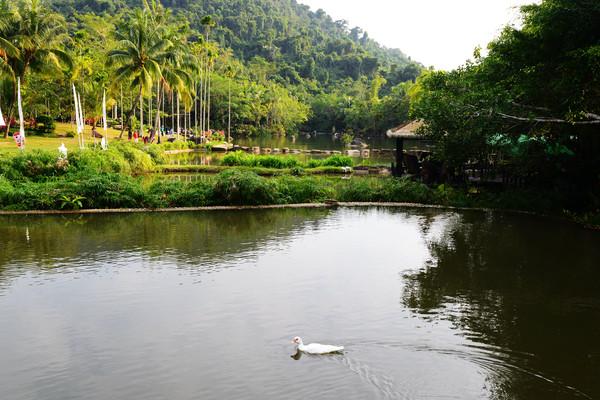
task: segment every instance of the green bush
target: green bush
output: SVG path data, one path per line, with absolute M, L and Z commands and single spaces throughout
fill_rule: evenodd
M 15 190 L 13 184 L 5 177 L 0 175 L 0 208 L 3 205 L 13 204 L 15 201 Z
M 280 201 L 275 182 L 259 177 L 256 173 L 242 170 L 230 169 L 219 174 L 216 179 L 213 191 L 213 203 L 220 205 L 263 205 L 276 204 Z
M 73 177 L 75 185 L 71 187 L 68 194 L 72 196 L 76 195 L 84 197 L 83 203 L 85 208 L 143 208 L 149 205 L 146 193 L 140 181 L 126 175 L 109 173 L 101 174 L 89 174 L 84 173 Z
M 353 166 L 353 161 L 351 157 L 339 155 L 333 155 L 323 160 L 321 165 L 323 166 L 336 167 L 349 167 Z
M 339 167 L 352 166 L 353 162 L 352 158 L 346 156 L 336 155 L 320 160 L 316 159 L 310 160 L 305 164 L 300 163 L 297 158 L 290 156 L 256 155 L 247 153 L 240 151 L 229 153 L 222 159 L 222 164 L 226 166 L 234 166 L 257 167 L 280 169 L 288 169 L 300 167 L 312 168 L 323 167 Z
M 151 185 L 149 189 L 150 198 L 152 202 L 152 206 L 157 208 L 168 207 L 199 207 L 208 205 L 213 197 L 213 192 L 212 183 L 204 181 L 199 181 L 191 183 L 185 183 L 177 181 L 159 180 Z
M 283 176 L 276 179 L 278 193 L 284 203 L 290 204 L 311 203 L 316 203 L 335 198 L 335 189 L 326 181 L 310 177 L 301 178 L 292 176 Z
M 30 152 L 21 152 L 7 159 L 3 159 L 0 163 L 0 174 L 11 180 L 18 180 L 24 178 L 36 181 L 44 180 L 53 177 L 60 176 L 67 172 L 67 165 L 58 162 L 58 153 L 40 150 L 34 150 Z
M 154 164 L 164 164 L 166 161 L 166 157 L 165 157 L 163 149 L 162 150 L 160 146 L 152 145 L 148 145 L 143 148 L 143 152 L 144 150 L 151 158 Z
M 349 202 L 398 202 L 421 203 L 427 203 L 433 200 L 434 196 L 432 190 L 426 185 L 406 179 L 396 179 L 392 178 L 378 179 L 354 179 L 338 185 L 337 191 L 339 200 Z
M 239 151 L 233 153 L 229 153 L 222 159 L 222 164 L 228 166 L 234 166 L 257 167 L 279 169 L 285 169 L 297 167 L 300 163 L 296 158 L 283 156 L 257 155 L 249 154 Z
M 122 144 L 118 144 L 112 147 L 121 152 L 129 164 L 133 173 L 141 173 L 154 170 L 155 165 L 150 155 L 134 144 L 124 143 Z
M 53 133 L 56 127 L 55 120 L 51 117 L 46 115 L 43 115 L 36 117 L 35 122 L 36 120 L 36 126 L 35 130 L 40 133 L 44 134 L 48 134 Z
M 88 149 L 69 152 L 68 159 L 72 172 L 77 172 L 86 171 L 90 173 L 117 173 L 130 174 L 132 169 L 128 161 L 120 150 L 115 145 L 111 145 L 108 150 L 104 151 L 99 149 Z

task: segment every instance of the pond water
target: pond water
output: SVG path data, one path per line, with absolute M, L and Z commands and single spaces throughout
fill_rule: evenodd
M 311 150 L 315 149 L 324 150 L 344 150 L 345 147 L 341 140 L 337 139 L 331 134 L 324 133 L 312 134 L 301 133 L 295 136 L 258 135 L 249 137 L 243 136 L 238 136 L 234 138 L 234 143 L 238 145 L 252 147 L 285 148 Z M 375 136 L 362 139 L 368 144 L 370 149 L 395 149 L 395 140 L 387 138 L 386 136 Z M 417 146 L 419 141 L 412 141 L 411 145 Z
M 170 154 L 165 155 L 167 159 L 166 163 L 170 165 L 212 165 L 217 166 L 222 165 L 222 161 L 226 153 L 196 151 L 189 152 Z M 393 160 L 393 156 L 388 154 L 376 154 L 367 158 L 359 157 L 352 157 L 354 165 L 359 165 L 380 166 L 389 167 Z M 315 154 L 270 154 L 276 157 L 293 157 L 297 159 L 302 163 L 306 163 L 312 159 L 323 159 L 331 156 L 328 155 Z
M 413 209 L 369 208 L 82 216 L 0 217 L 0 398 L 14 400 L 127 399 L 600 399 L 600 238 L 598 233 L 550 220 L 506 214 Z M 293 357 L 291 338 L 297 335 L 311 341 L 347 346 L 343 355 Z
M 234 144 L 247 147 L 276 148 L 281 149 L 286 148 L 304 150 L 319 150 L 342 151 L 347 149 L 340 140 L 335 140 L 331 134 L 314 134 L 308 138 L 305 133 L 295 137 L 264 135 L 249 137 L 234 137 Z M 388 150 L 384 153 L 372 151 L 368 158 L 354 157 L 357 165 L 363 162 L 373 165 L 389 166 L 394 159 L 394 153 L 389 151 L 395 149 L 395 141 L 385 137 L 373 137 L 363 139 L 369 145 L 368 149 Z M 208 153 L 200 152 L 175 154 L 168 156 L 168 163 L 178 165 L 220 165 L 224 154 L 215 152 Z M 431 144 L 426 141 L 416 141 L 406 140 L 405 145 L 405 150 L 427 150 L 431 148 Z M 286 155 L 298 158 L 302 162 L 306 162 L 311 159 L 328 157 L 327 155 L 315 154 L 299 154 L 297 155 Z

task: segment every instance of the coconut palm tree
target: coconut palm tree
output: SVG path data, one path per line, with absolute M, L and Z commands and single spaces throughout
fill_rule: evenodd
M 118 43 L 118 48 L 109 52 L 109 63 L 117 65 L 115 82 L 124 83 L 137 92 L 137 96 L 126 116 L 126 121 L 130 121 L 139 103 L 141 119 L 143 122 L 143 97 L 152 95 L 155 88 L 156 98 L 156 104 L 161 105 L 161 97 L 164 92 L 171 93 L 174 89 L 181 95 L 185 104 L 191 104 L 191 79 L 187 71 L 194 68 L 196 63 L 190 53 L 187 41 L 189 34 L 185 25 L 172 23 L 171 13 L 154 0 L 149 4 L 146 0 L 144 9 L 138 10 L 131 16 L 131 20 L 128 24 L 117 31 Z M 156 130 L 160 131 L 160 109 L 156 114 L 154 125 Z
M 234 69 L 231 65 L 228 65 L 226 69 L 225 74 L 228 79 L 228 141 L 230 144 L 232 140 L 231 135 L 231 85 L 232 81 L 236 74 L 235 70 Z
M 211 30 L 216 26 L 216 22 L 212 16 L 208 15 L 201 19 L 201 23 L 205 29 L 204 55 L 202 64 L 204 77 L 203 82 L 203 96 L 204 94 L 203 103 L 203 112 L 202 112 L 204 124 L 202 129 L 210 130 L 210 95 L 211 69 L 214 64 L 214 59 L 216 56 L 216 50 L 210 45 L 209 40 Z
M 24 83 L 26 75 L 29 71 L 41 73 L 47 72 L 62 74 L 62 67 L 70 67 L 72 63 L 71 58 L 63 49 L 63 45 L 68 39 L 65 20 L 62 16 L 54 12 L 41 0 L 2 0 L 0 4 L 0 16 L 3 20 L 0 24 L 0 57 L 2 61 L 0 65 L 4 82 L 3 86 L 9 88 L 11 105 L 9 108 L 8 119 L 11 120 L 14 112 L 14 103 L 16 99 L 16 82 L 19 77 Z M 10 122 L 5 134 L 6 138 L 10 127 Z
M 149 8 L 138 9 L 131 15 L 129 23 L 117 30 L 116 34 L 118 41 L 117 48 L 108 53 L 108 64 L 117 66 L 115 73 L 115 83 L 122 83 L 129 86 L 131 90 L 137 92 L 136 98 L 132 103 L 131 109 L 126 113 L 126 121 L 129 121 L 128 128 L 132 129 L 130 121 L 139 103 L 141 119 L 143 123 L 143 108 L 142 104 L 144 96 L 151 94 L 153 86 L 163 76 L 161 67 L 169 55 L 169 50 L 173 47 L 173 43 L 165 37 L 163 28 L 155 24 Z M 124 130 L 124 125 L 120 136 L 122 137 Z

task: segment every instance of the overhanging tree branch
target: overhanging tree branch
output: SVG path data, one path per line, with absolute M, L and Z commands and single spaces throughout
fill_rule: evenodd
M 591 125 L 600 124 L 600 118 L 595 118 L 600 116 L 594 114 L 586 113 L 586 117 L 595 119 L 588 121 L 571 121 L 563 119 L 558 118 L 544 117 L 520 117 L 506 114 L 499 112 L 495 113 L 503 118 L 517 121 L 528 122 L 551 123 L 557 124 L 580 125 Z

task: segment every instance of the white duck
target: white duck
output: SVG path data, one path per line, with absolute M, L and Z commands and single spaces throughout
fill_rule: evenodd
M 295 337 L 291 342 L 296 345 L 297 349 L 298 350 L 305 353 L 310 354 L 320 355 L 332 353 L 341 352 L 344 350 L 344 346 L 339 346 L 325 345 L 316 343 L 312 343 L 307 345 L 305 345 L 300 337 Z

